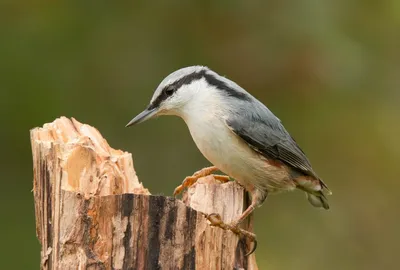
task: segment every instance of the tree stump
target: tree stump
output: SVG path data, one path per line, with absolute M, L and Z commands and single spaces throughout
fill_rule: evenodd
M 41 257 L 41 269 L 242 269 L 257 269 L 255 255 L 245 256 L 249 248 L 246 242 L 231 232 L 210 226 L 202 213 L 219 213 L 225 222 L 229 222 L 239 216 L 247 205 L 246 192 L 234 182 L 220 184 L 211 176 L 201 179 L 185 193 L 183 201 L 169 197 L 152 195 L 139 181 L 134 170 L 131 153 L 112 149 L 101 135 L 95 128 L 72 119 L 61 117 L 53 122 L 31 130 L 34 178 L 34 192 L 37 236 L 42 246 Z M 250 221 L 242 226 L 248 230 L 252 230 L 252 225 Z

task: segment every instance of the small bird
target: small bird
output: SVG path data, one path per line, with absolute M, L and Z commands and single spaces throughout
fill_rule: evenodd
M 130 121 L 127 126 L 143 122 L 153 117 L 161 115 L 175 115 L 181 117 L 185 122 L 196 145 L 201 152 L 214 166 L 205 168 L 186 178 L 179 187 L 175 189 L 174 195 L 178 194 L 185 188 L 195 183 L 197 179 L 219 170 L 228 176 L 215 176 L 222 181 L 227 181 L 231 177 L 246 189 L 251 197 L 251 204 L 242 214 L 239 218 L 230 224 L 224 224 L 219 214 L 212 214 L 207 216 L 212 225 L 227 229 L 251 239 L 255 244 L 250 254 L 254 251 L 257 243 L 255 234 L 239 228 L 239 224 L 245 220 L 252 212 L 264 202 L 268 194 L 298 189 L 305 192 L 310 203 L 314 206 L 330 209 L 325 195 L 331 194 L 326 184 L 317 176 L 305 154 L 284 127 L 281 121 L 262 103 L 234 82 L 203 66 L 191 66 L 177 70 L 166 77 L 157 87 L 149 104 L 146 109 Z

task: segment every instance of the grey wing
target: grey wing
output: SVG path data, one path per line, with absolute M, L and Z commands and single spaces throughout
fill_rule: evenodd
M 267 158 L 279 160 L 293 168 L 307 175 L 309 175 L 319 179 L 313 170 L 308 159 L 295 141 L 285 129 L 278 118 L 277 118 L 267 109 L 265 117 L 258 115 L 240 114 L 236 114 L 225 121 L 233 132 L 243 139 L 249 146 Z

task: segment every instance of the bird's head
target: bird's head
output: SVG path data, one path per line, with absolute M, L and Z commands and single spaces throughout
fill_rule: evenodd
M 206 67 L 202 66 L 191 66 L 177 70 L 169 75 L 159 84 L 152 97 L 150 103 L 145 110 L 132 119 L 126 127 L 143 122 L 158 115 L 177 115 L 183 117 L 187 114 L 194 111 L 198 108 L 205 108 L 206 105 L 213 104 L 219 106 L 222 100 L 233 98 L 244 100 L 250 100 L 250 95 L 235 83 L 223 77 Z
M 205 74 L 209 69 L 207 67 L 199 66 L 190 66 L 178 70 L 170 74 L 162 81 L 156 89 L 147 108 L 131 120 L 126 127 L 143 122 L 158 115 L 180 114 L 187 103 L 195 97 L 197 92 L 202 88 L 206 87 L 206 82 L 202 81 Z

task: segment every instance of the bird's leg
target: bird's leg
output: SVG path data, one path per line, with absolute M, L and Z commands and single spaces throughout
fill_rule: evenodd
M 210 222 L 212 226 L 220 227 L 225 230 L 229 230 L 240 236 L 244 236 L 248 238 L 252 242 L 254 243 L 253 248 L 245 255 L 247 256 L 251 254 L 256 250 L 257 244 L 256 235 L 253 233 L 239 228 L 239 225 L 259 206 L 264 202 L 267 196 L 267 192 L 262 192 L 256 189 L 252 188 L 252 192 L 250 193 L 252 197 L 252 202 L 250 206 L 240 215 L 238 219 L 234 221 L 229 224 L 225 224 L 222 220 L 220 215 L 215 213 L 205 216 Z
M 181 193 L 184 189 L 189 187 L 193 185 L 199 178 L 207 176 L 218 170 L 219 169 L 215 166 L 210 166 L 212 167 L 207 167 L 200 170 L 196 172 L 191 176 L 186 177 L 183 181 L 182 184 L 175 188 L 174 192 L 174 196 L 176 196 Z M 213 175 L 215 179 L 221 181 L 221 182 L 225 182 L 229 181 L 229 176 L 221 175 Z
M 253 233 L 240 228 L 239 229 L 239 224 L 245 219 L 253 212 L 255 208 L 253 204 L 251 204 L 243 213 L 237 220 L 229 224 L 224 223 L 222 220 L 220 215 L 215 213 L 208 215 L 206 215 L 206 217 L 209 221 L 211 224 L 211 226 L 215 226 L 225 230 L 229 230 L 238 235 L 241 237 L 243 236 L 247 238 L 253 243 L 253 247 L 251 249 L 245 256 L 247 256 L 253 253 L 257 247 L 257 244 L 256 235 Z
M 230 223 L 232 224 L 229 224 L 233 227 L 238 227 L 251 213 L 255 210 L 256 206 L 253 202 L 241 215 L 238 219 Z

